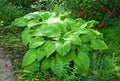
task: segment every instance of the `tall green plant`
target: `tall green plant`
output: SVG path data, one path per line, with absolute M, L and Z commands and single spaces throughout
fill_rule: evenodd
M 56 76 L 60 77 L 65 76 L 63 75 L 69 71 L 64 67 L 72 62 L 73 62 L 73 66 L 70 66 L 83 76 L 87 74 L 88 70 L 89 70 L 90 62 L 89 54 L 91 50 L 100 50 L 107 49 L 107 48 L 106 44 L 102 40 L 102 34 L 96 30 L 92 29 L 98 22 L 94 21 L 95 20 L 89 21 L 87 22 L 79 18 L 79 19 L 74 20 L 70 18 L 66 18 L 62 19 L 58 17 L 57 17 L 55 13 L 45 12 L 33 12 L 35 13 L 30 13 L 26 15 L 23 17 L 15 19 L 15 21 L 11 24 L 19 27 L 23 27 L 25 28 L 23 32 L 22 33 L 22 40 L 24 45 L 30 49 L 25 53 L 22 63 L 22 66 L 25 70 L 32 71 L 32 72 L 39 71 L 39 69 L 46 70 L 50 68 Z

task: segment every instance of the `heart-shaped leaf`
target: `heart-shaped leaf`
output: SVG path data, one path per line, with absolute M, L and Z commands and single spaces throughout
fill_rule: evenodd
M 75 35 L 71 35 L 73 34 L 69 35 L 70 36 L 64 39 L 70 41 L 72 41 L 70 42 L 74 45 L 81 45 L 81 40 L 79 36 Z
M 22 41 L 25 46 L 32 40 L 31 30 L 26 28 L 22 33 Z
M 41 68 L 44 70 L 50 68 L 50 66 L 51 60 L 49 59 L 44 59 L 42 62 Z
M 71 48 L 71 42 L 69 41 L 64 41 L 66 42 L 59 41 L 61 42 L 56 42 L 56 48 L 55 46 L 57 53 L 58 51 L 58 55 L 59 54 L 62 56 L 66 55 L 70 50 Z
M 29 20 L 34 19 L 38 19 L 36 20 L 40 19 L 40 12 L 32 12 L 34 13 L 30 13 L 24 16 L 24 18 L 27 18 Z
M 16 20 L 12 22 L 12 24 L 19 27 L 23 27 L 27 26 L 28 20 L 29 19 L 25 18 L 21 17 L 21 18 L 14 19 Z
M 43 50 L 41 46 L 40 49 L 39 47 L 36 51 L 36 54 L 35 54 L 38 61 L 41 61 L 46 55 L 46 53 L 44 49 Z
M 45 44 L 45 42 L 44 38 L 40 37 L 36 37 L 32 39 L 29 44 L 29 48 L 35 48 L 42 45 L 44 42 Z
M 46 57 L 48 58 L 55 50 L 55 43 L 52 41 L 47 41 L 45 44 L 45 45 L 44 49 L 46 53 Z
M 90 60 L 88 56 L 85 52 L 79 50 L 79 52 L 77 56 L 76 57 L 75 59 L 74 57 L 74 62 L 77 70 L 81 75 L 85 76 L 87 73 L 89 69 L 90 65 Z
M 41 25 L 43 26 L 40 26 L 34 31 L 33 36 L 45 36 L 53 38 L 54 37 L 59 37 L 61 34 L 61 32 L 60 28 L 54 25 L 50 25 L 50 24 L 45 23 L 43 24 Z
M 100 50 L 108 49 L 108 48 L 104 41 L 103 41 L 99 39 L 93 39 L 91 42 L 91 43 L 90 47 L 94 49 L 95 50 L 97 50 L 102 49 Z
M 31 64 L 24 67 L 25 70 L 34 72 L 39 70 L 39 62 L 37 61 L 32 62 Z
M 36 55 L 35 50 L 29 50 L 29 52 L 28 50 L 24 56 L 22 63 L 22 67 L 24 67 L 31 64 L 32 63 L 36 60 L 36 56 L 35 53 Z
M 40 20 L 34 20 L 36 19 L 32 20 L 27 23 L 27 27 L 30 28 L 40 24 L 39 21 Z

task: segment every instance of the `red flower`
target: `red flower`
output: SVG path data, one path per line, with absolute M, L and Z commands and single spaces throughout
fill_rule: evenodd
M 97 28 L 99 29 L 103 27 L 104 27 L 104 22 L 101 23 L 103 24 L 98 25 Z
M 113 13 L 108 9 L 107 8 L 107 13 L 111 15 Z
M 100 7 L 101 10 L 111 15 L 113 13 L 108 9 L 106 9 L 102 4 Z
M 106 8 L 102 5 L 101 4 L 100 9 L 105 12 L 106 12 Z
M 87 15 L 87 13 L 83 11 L 78 11 L 77 14 L 82 17 L 86 17 Z

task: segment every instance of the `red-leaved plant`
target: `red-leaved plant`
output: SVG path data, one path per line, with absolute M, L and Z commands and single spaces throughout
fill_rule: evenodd
M 81 17 L 86 17 L 87 15 L 88 14 L 84 11 L 78 11 L 77 14 Z

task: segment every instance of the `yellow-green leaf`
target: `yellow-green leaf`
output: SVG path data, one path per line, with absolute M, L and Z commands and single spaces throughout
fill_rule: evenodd
M 81 51 L 79 51 L 78 55 L 77 55 L 75 59 L 74 57 L 74 62 L 77 70 L 81 75 L 85 76 L 87 73 L 89 69 L 90 65 L 90 60 L 88 56 L 85 52 Z
M 59 54 L 62 56 L 64 56 L 70 51 L 71 47 L 71 42 L 69 41 L 61 42 L 63 41 L 59 42 L 56 42 L 55 49 L 56 47 L 56 50 L 58 53 Z
M 31 30 L 30 30 L 26 28 L 22 33 L 22 41 L 25 46 L 32 40 Z
M 44 49 L 40 49 L 43 47 L 39 47 L 41 48 L 38 48 L 35 54 L 38 61 L 41 61 L 46 55 L 46 53 Z
M 19 27 L 23 27 L 27 26 L 28 20 L 28 19 L 21 17 L 22 18 L 17 18 L 11 23 L 14 25 Z
M 35 50 L 30 50 L 26 52 L 23 58 L 22 65 L 22 67 L 24 67 L 33 63 L 36 59 Z
M 45 59 L 42 61 L 41 68 L 44 70 L 50 68 L 50 64 L 51 60 L 49 59 Z
M 105 42 L 99 39 L 93 39 L 91 42 L 91 43 L 90 47 L 94 49 L 95 50 L 97 50 L 102 49 L 100 50 L 108 49 L 108 48 Z
M 31 63 L 31 64 L 24 67 L 24 70 L 30 71 L 35 72 L 33 71 L 38 71 L 39 69 L 40 64 L 39 63 L 38 61 L 35 61 Z
M 38 37 L 32 38 L 32 39 L 29 44 L 29 48 L 35 48 L 39 46 L 40 46 L 45 43 L 45 42 L 44 38 L 40 37 L 36 36 Z

